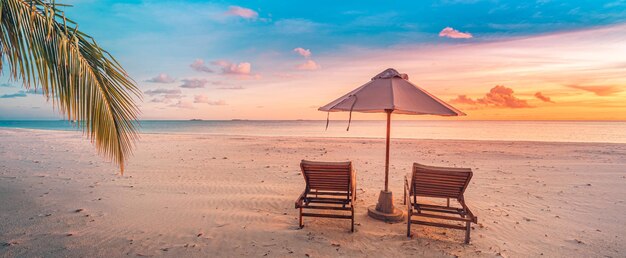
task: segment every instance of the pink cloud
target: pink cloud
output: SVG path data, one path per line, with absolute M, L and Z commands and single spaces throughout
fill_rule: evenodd
M 258 17 L 258 13 L 256 11 L 246 8 L 238 6 L 230 6 L 228 12 L 227 10 L 226 14 L 232 16 L 237 16 L 246 19 L 255 19 Z
M 445 37 L 459 39 L 466 39 L 474 37 L 469 33 L 464 33 L 454 29 L 450 27 L 447 27 L 443 29 L 439 34 L 440 37 Z
M 287 73 L 277 72 L 279 73 L 274 73 L 273 76 L 277 78 L 288 79 L 294 79 L 301 78 L 301 76 L 296 74 Z
M 249 75 L 251 74 L 251 65 L 249 62 L 245 62 L 239 63 L 237 64 L 222 60 L 212 61 L 212 65 L 216 65 L 221 67 L 223 75 L 224 74 Z
M 242 86 L 221 86 L 223 87 L 219 87 L 216 89 L 227 90 L 241 90 L 246 89 Z
M 156 89 L 148 90 L 144 92 L 147 95 L 151 95 L 149 96 L 164 94 L 181 94 L 181 90 L 179 89 L 165 89 L 159 88 L 161 89 Z
M 213 70 L 206 66 L 204 60 L 200 59 L 196 59 L 190 66 L 193 70 L 202 72 L 213 73 Z
M 566 86 L 568 87 L 578 89 L 586 91 L 591 92 L 598 96 L 608 96 L 623 91 L 623 89 L 618 86 L 588 86 L 570 85 Z
M 488 107 L 513 108 L 529 108 L 533 107 L 529 105 L 526 100 L 520 99 L 514 96 L 514 91 L 510 88 L 503 86 L 497 85 L 490 90 L 484 97 L 474 100 L 469 98 L 465 95 L 460 95 L 456 98 L 449 101 L 453 104 L 460 104 L 481 106 Z
M 306 60 L 305 62 L 295 67 L 299 70 L 317 70 L 321 69 L 321 66 L 314 61 L 312 60 Z
M 183 84 L 178 87 L 185 88 L 204 88 L 208 82 L 207 80 L 203 79 L 183 79 Z
M 547 102 L 554 103 L 554 101 L 552 101 L 550 97 L 544 95 L 540 92 L 536 92 L 534 96 L 538 99 L 543 100 L 541 101 Z
M 169 75 L 165 73 L 162 73 L 150 79 L 146 80 L 146 82 L 161 83 L 171 83 L 175 81 L 175 79 L 170 77 Z
M 169 106 L 172 107 L 174 107 L 188 109 L 193 109 L 195 108 L 191 102 L 187 100 L 180 100 L 176 103 Z
M 305 49 L 300 47 L 296 48 L 293 51 L 306 58 L 310 58 L 311 56 L 311 51 L 309 49 Z
M 184 96 L 180 95 L 172 94 L 167 94 L 169 95 L 164 95 L 160 98 L 154 98 L 150 101 L 152 102 L 157 103 L 169 103 L 173 100 L 178 99 L 180 99 Z
M 225 101 L 221 100 L 217 100 L 215 101 L 209 100 L 208 96 L 202 94 L 200 95 L 195 95 L 194 98 L 194 103 L 204 103 L 210 105 L 227 105 Z

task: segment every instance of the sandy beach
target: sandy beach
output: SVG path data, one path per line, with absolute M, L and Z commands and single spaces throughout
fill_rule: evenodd
M 473 168 L 474 176 L 465 196 L 479 223 L 473 227 L 471 245 L 463 245 L 463 231 L 413 226 L 413 238 L 406 238 L 406 223 L 388 224 L 367 217 L 367 206 L 374 204 L 383 183 L 384 139 L 227 136 L 170 134 L 143 134 L 123 176 L 112 163 L 105 162 L 80 133 L 70 132 L 17 129 L 0 129 L 0 257 L 88 257 L 101 256 L 230 257 L 235 256 L 306 257 L 349 256 L 364 257 L 446 256 L 481 257 L 538 257 L 623 257 L 626 252 L 626 144 L 437 140 L 392 140 L 390 186 L 395 195 L 396 205 L 401 207 L 403 179 L 415 161 L 425 164 Z M 349 233 L 349 221 L 306 218 L 304 229 L 298 229 L 294 201 L 304 188 L 304 181 L 298 167 L 300 159 L 337 161 L 352 160 L 357 171 L 358 195 L 355 233 Z

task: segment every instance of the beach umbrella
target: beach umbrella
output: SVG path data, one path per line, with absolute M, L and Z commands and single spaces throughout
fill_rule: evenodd
M 394 69 L 389 68 L 374 77 L 367 83 L 322 107 L 317 110 L 329 112 L 350 112 L 350 121 L 352 116 L 352 112 L 379 113 L 387 113 L 386 145 L 385 168 L 385 182 L 384 189 L 380 193 L 378 202 L 376 206 L 371 206 L 368 210 L 368 214 L 372 217 L 387 221 L 398 221 L 402 219 L 403 215 L 402 211 L 394 208 L 392 198 L 392 194 L 388 188 L 389 166 L 389 153 L 391 114 L 422 115 L 457 116 L 466 115 L 462 112 L 408 81 L 408 75 L 400 73 Z

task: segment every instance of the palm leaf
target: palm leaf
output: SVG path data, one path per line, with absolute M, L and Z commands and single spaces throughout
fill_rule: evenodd
M 52 99 L 53 105 L 70 120 L 78 120 L 78 125 L 94 144 L 99 153 L 118 164 L 123 174 L 125 161 L 131 153 L 138 135 L 136 119 L 139 111 L 134 101 L 141 98 L 141 92 L 117 61 L 107 52 L 96 44 L 95 40 L 79 30 L 77 24 L 66 18 L 57 5 L 39 0 L 0 0 L 0 73 L 6 64 L 10 79 L 21 81 L 26 89 L 41 87 L 43 93 L 47 99 Z

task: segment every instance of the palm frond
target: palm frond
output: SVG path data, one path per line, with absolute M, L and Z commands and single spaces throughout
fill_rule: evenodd
M 0 0 L 0 73 L 6 63 L 11 80 L 21 80 L 26 89 L 40 86 L 45 97 L 52 100 L 53 105 L 70 120 L 75 120 L 95 145 L 97 150 L 108 159 L 118 163 L 123 174 L 125 161 L 131 153 L 138 135 L 136 118 L 139 112 L 133 97 L 141 98 L 141 92 L 119 63 L 107 52 L 96 44 L 95 40 L 79 30 L 77 24 L 66 18 L 63 12 L 55 4 L 39 0 Z

